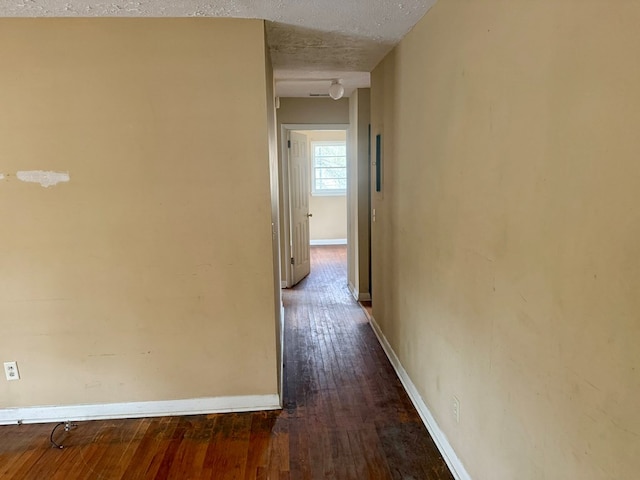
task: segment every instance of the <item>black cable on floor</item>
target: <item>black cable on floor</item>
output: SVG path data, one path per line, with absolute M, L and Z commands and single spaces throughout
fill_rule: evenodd
M 56 431 L 60 426 L 64 426 L 64 431 L 68 432 L 69 431 L 73 428 L 77 427 L 77 425 L 70 422 L 71 421 L 67 421 L 65 422 L 61 422 L 55 425 L 50 435 L 50 443 L 53 448 L 63 449 L 64 447 L 63 445 L 56 443 L 54 439 L 54 435 Z

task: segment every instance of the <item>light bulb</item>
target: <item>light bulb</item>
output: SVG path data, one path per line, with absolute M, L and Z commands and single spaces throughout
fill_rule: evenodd
M 338 100 L 343 97 L 344 93 L 344 88 L 342 84 L 341 84 L 339 80 L 334 80 L 329 88 L 329 92 L 328 92 L 330 97 L 335 100 Z

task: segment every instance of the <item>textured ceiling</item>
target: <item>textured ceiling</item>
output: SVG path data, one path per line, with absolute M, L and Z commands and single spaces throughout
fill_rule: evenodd
M 217 17 L 258 18 L 267 20 L 267 35 L 275 71 L 277 94 L 281 96 L 306 96 L 312 93 L 325 93 L 332 77 L 342 79 L 348 95 L 353 88 L 368 86 L 369 78 L 368 73 L 395 44 L 408 32 L 437 0 L 247 0 L 120 0 L 104 1 L 86 0 L 0 0 L 0 17 L 106 17 Z

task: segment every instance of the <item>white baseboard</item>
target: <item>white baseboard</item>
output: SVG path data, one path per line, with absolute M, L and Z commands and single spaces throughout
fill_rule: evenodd
M 444 433 L 440 428 L 432 414 L 420 395 L 391 346 L 373 317 L 370 317 L 370 323 L 373 330 L 403 385 L 412 402 L 416 408 L 422 420 L 456 480 L 472 480 L 461 461 L 455 452 Z
M 281 409 L 283 407 L 284 399 L 284 355 L 285 339 L 284 335 L 285 329 L 285 310 L 284 305 L 281 300 L 280 310 L 279 327 L 279 343 L 279 392 L 278 405 Z
M 44 423 L 59 422 L 71 420 L 76 421 L 115 419 L 204 414 L 239 412 L 280 409 L 280 400 L 278 394 L 270 395 L 238 396 L 201 398 L 179 400 L 100 404 L 30 407 L 10 408 L 0 409 L 0 425 L 23 423 Z
M 356 301 L 370 301 L 371 297 L 370 293 L 361 293 L 356 290 L 355 286 L 350 283 L 349 282 L 348 287 L 352 295 Z
M 350 292 L 356 301 L 358 301 L 358 293 L 354 285 L 350 282 L 348 282 L 348 288 Z
M 347 239 L 345 238 L 343 239 L 326 239 L 314 240 L 310 240 L 310 245 L 313 246 L 318 246 L 339 245 L 347 245 Z

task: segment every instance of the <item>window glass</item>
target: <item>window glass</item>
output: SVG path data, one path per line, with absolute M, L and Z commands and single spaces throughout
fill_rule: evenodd
M 312 193 L 316 195 L 342 195 L 346 194 L 347 182 L 346 147 L 345 142 L 312 142 Z

